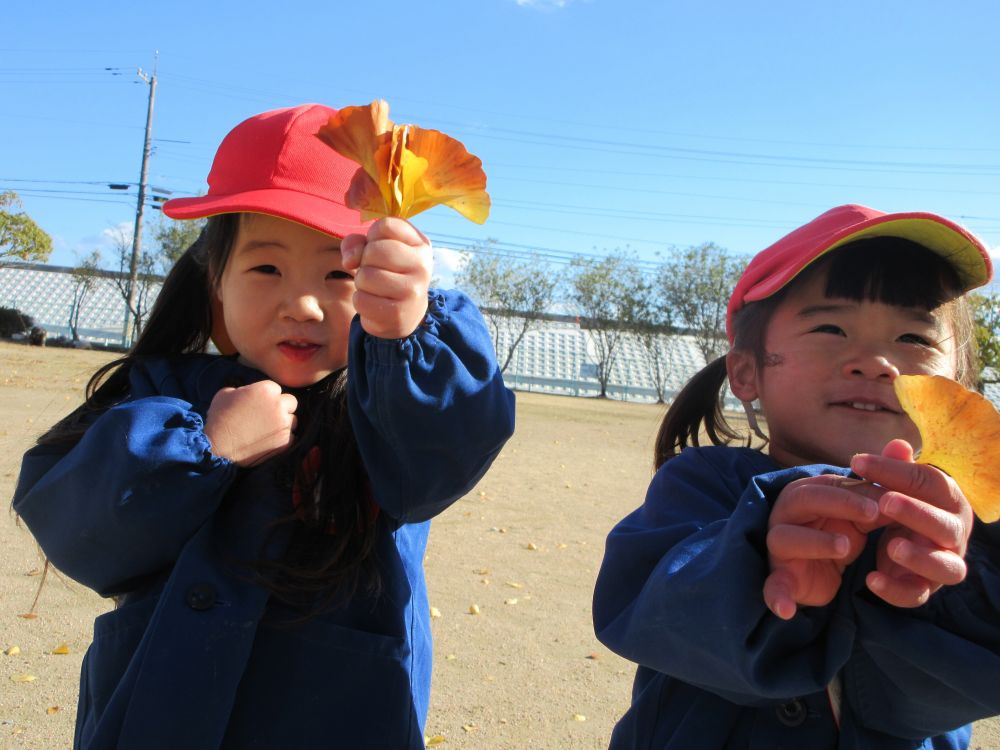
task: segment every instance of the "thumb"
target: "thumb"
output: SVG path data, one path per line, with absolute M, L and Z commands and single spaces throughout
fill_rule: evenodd
M 900 439 L 893 439 L 883 449 L 881 455 L 884 457 L 908 462 L 912 462 L 914 458 L 914 452 L 912 447 L 906 440 Z

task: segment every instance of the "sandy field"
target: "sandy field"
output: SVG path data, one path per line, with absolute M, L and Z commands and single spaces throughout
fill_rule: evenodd
M 429 747 L 487 750 L 522 748 L 565 750 L 606 748 L 613 724 L 627 706 L 633 668 L 598 644 L 593 634 L 589 605 L 606 534 L 616 521 L 640 503 L 651 474 L 651 448 L 663 407 L 518 393 L 518 431 L 481 483 L 434 522 L 426 562 L 435 640 L 434 684 L 427 730 Z M 75 714 L 78 674 L 94 617 L 110 608 L 110 603 L 72 581 L 52 575 L 42 591 L 34 619 L 26 619 L 37 590 L 43 559 L 30 535 L 8 511 L 0 519 L 0 749 L 64 750 L 70 747 Z M 41 431 L 70 410 L 80 399 L 87 377 L 109 356 L 98 352 L 29 348 L 0 341 L 0 499 L 12 497 L 21 454 Z M 1000 719 L 977 723 L 972 748 L 1000 750 Z

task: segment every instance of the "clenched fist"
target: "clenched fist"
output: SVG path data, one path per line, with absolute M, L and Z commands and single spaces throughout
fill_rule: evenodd
M 284 451 L 292 444 L 296 425 L 297 398 L 281 391 L 281 386 L 270 380 L 264 380 L 243 387 L 220 389 L 213 398 L 206 417 L 204 431 L 211 444 L 213 453 L 244 467 L 250 467 Z

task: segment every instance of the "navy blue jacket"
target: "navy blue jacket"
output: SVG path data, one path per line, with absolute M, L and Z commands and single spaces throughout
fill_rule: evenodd
M 431 518 L 473 487 L 513 432 L 514 397 L 503 385 L 488 333 L 476 308 L 461 293 L 431 293 L 428 315 L 418 331 L 404 340 L 381 340 L 365 335 L 355 319 L 351 334 L 348 400 L 352 425 L 379 511 L 375 552 L 383 582 L 380 595 L 357 595 L 347 604 L 304 623 L 253 582 L 243 562 L 284 554 L 288 532 L 274 534 L 271 523 L 292 512 L 291 493 L 277 477 L 274 460 L 246 470 L 212 454 L 202 423 L 213 396 L 223 386 L 258 381 L 266 376 L 225 357 L 190 355 L 146 359 L 132 369 L 130 399 L 102 414 L 69 453 L 41 445 L 26 453 L 13 504 L 55 566 L 103 595 L 123 595 L 123 604 L 96 620 L 94 638 L 83 664 L 75 747 L 90 750 L 200 750 L 260 748 L 422 748 L 432 660 L 429 614 L 422 563 Z
M 616 525 L 609 537 L 593 600 L 596 636 L 615 652 L 638 664 L 631 706 L 613 731 L 611 749 L 702 750 L 758 748 L 800 750 L 950 749 L 967 748 L 971 722 L 1000 712 L 1000 524 L 975 526 L 966 558 L 970 570 L 964 583 L 940 589 L 925 606 L 911 609 L 894 608 L 871 595 L 864 587 L 864 575 L 874 567 L 876 533 L 860 558 L 846 570 L 838 597 L 826 607 L 803 607 L 790 622 L 776 617 L 765 606 L 761 590 L 769 570 L 765 540 L 771 504 L 788 481 L 824 473 L 848 474 L 845 469 L 819 465 L 780 470 L 766 455 L 749 449 L 711 447 L 687 449 L 658 469 L 642 506 Z M 831 708 L 830 684 L 839 685 L 840 731 Z

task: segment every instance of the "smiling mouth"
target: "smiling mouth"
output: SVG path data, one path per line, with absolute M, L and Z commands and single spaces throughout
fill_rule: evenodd
M 868 402 L 847 401 L 843 402 L 837 402 L 832 405 L 856 411 L 860 411 L 872 413 L 878 412 L 892 414 L 898 414 L 898 412 L 887 407 L 874 403 Z
M 279 349 L 285 356 L 297 361 L 305 361 L 312 357 L 321 347 L 319 344 L 309 342 L 297 341 L 283 341 L 278 344 Z

